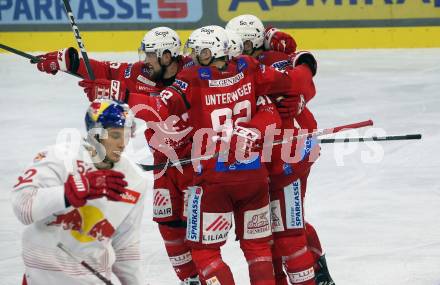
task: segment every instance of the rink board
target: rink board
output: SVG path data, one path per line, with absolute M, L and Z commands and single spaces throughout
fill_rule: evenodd
M 293 35 L 297 41 L 300 49 L 336 49 L 371 48 L 421 48 L 440 47 L 440 26 L 425 27 L 394 27 L 372 28 L 334 28 L 322 29 L 318 28 L 296 29 L 282 29 Z M 47 51 L 70 46 L 78 47 L 77 46 L 71 31 L 37 32 L 30 32 L 0 32 L 0 42 L 25 51 Z M 132 31 L 85 31 L 81 33 L 83 40 L 88 51 L 136 51 L 145 32 L 140 30 Z M 192 30 L 179 30 L 179 35 L 184 43 Z

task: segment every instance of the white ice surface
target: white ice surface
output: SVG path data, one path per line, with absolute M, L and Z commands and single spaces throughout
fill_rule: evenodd
M 412 133 L 423 133 L 423 139 L 419 141 L 386 142 L 370 146 L 353 143 L 354 151 L 347 145 L 323 145 L 321 157 L 313 168 L 309 181 L 306 210 L 308 219 L 316 228 L 326 251 L 331 274 L 338 285 L 352 284 L 391 285 L 440 285 L 440 49 L 413 49 L 409 50 L 382 50 L 326 51 L 317 52 L 319 71 L 316 81 L 318 93 L 310 106 L 322 128 L 373 118 L 376 127 L 381 128 L 389 135 Z M 0 127 L 1 132 L 0 181 L 0 284 L 19 285 L 23 270 L 19 237 L 23 227 L 14 216 L 9 201 L 9 192 L 17 176 L 41 148 L 54 143 L 58 133 L 64 128 L 83 128 L 84 112 L 88 104 L 77 84 L 77 79 L 65 74 L 50 76 L 39 72 L 24 59 L 14 55 L 0 54 Z M 146 281 L 151 284 L 177 284 L 155 224 L 151 220 L 151 194 L 150 190 L 143 226 L 143 252 L 147 274 Z M 232 233 L 223 251 L 224 259 L 231 267 L 238 284 L 249 284 L 246 263 Z M 136 61 L 136 53 L 91 53 L 90 58 Z M 368 155 L 380 154 L 382 148 L 384 156 L 376 162 L 368 162 Z M 134 149 L 140 150 L 144 145 L 141 137 L 133 143 Z M 368 134 L 366 130 L 361 130 L 360 135 Z

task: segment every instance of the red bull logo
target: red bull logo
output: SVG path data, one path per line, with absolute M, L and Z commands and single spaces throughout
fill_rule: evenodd
M 95 241 L 95 240 L 102 241 L 106 239 L 111 238 L 115 231 L 114 227 L 112 225 L 104 216 L 101 210 L 93 206 L 87 205 L 68 212 L 64 214 L 56 215 L 54 220 L 46 225 L 49 226 L 58 226 L 63 228 L 63 230 L 69 230 L 71 235 L 77 240 L 85 243 Z
M 49 226 L 57 226 L 61 227 L 65 230 L 72 230 L 81 231 L 82 222 L 82 218 L 80 212 L 77 210 L 79 209 L 75 209 L 71 211 L 66 213 L 67 214 L 56 215 L 55 220 L 47 224 Z

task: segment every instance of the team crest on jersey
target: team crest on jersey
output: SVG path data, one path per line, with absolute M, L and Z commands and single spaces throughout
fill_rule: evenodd
M 263 64 L 259 64 L 259 67 L 262 73 L 265 73 L 266 69 L 266 66 Z
M 239 58 L 237 61 L 237 71 L 240 72 L 241 72 L 248 67 L 248 64 L 244 58 Z
M 210 68 L 208 67 L 201 67 L 203 68 L 199 68 L 198 71 L 199 78 L 203 80 L 208 80 L 212 78 L 212 74 Z
M 203 213 L 203 221 L 202 244 L 211 244 L 226 241 L 229 231 L 232 225 L 232 211 L 227 213 Z
M 129 64 L 127 68 L 125 69 L 124 76 L 125 78 L 129 78 L 131 75 L 131 69 L 132 71 L 133 64 Z
M 187 87 L 188 87 L 188 83 L 185 82 L 181 80 L 177 79 L 176 78 L 174 84 L 178 86 L 176 87 L 179 87 L 182 91 L 186 91 Z

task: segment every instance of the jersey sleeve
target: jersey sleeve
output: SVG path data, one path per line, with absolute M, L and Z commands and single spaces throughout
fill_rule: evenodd
M 267 126 L 273 125 L 273 129 L 281 127 L 281 119 L 276 107 L 268 96 L 259 96 L 256 103 L 257 108 L 257 112 L 251 119 L 249 122 L 245 123 L 244 122 L 245 126 L 254 128 L 258 129 L 262 137 L 264 137 L 266 130 Z M 241 124 L 243 123 L 238 123 Z
M 118 228 L 112 240 L 112 244 L 115 251 L 116 259 L 111 269 L 120 281 L 122 285 L 137 285 L 144 284 L 144 276 L 142 268 L 142 262 L 140 246 L 140 232 L 141 224 L 145 201 L 142 197 L 130 213 Z
M 256 96 L 265 95 L 271 95 L 282 94 L 286 96 L 293 95 L 298 95 L 302 94 L 307 102 L 311 100 L 315 95 L 316 92 L 312 74 L 309 68 L 305 65 L 300 65 L 290 69 L 282 70 L 260 64 L 256 76 Z
M 260 63 L 256 69 L 256 96 L 278 94 L 289 93 L 293 89 L 292 82 L 291 78 L 288 73 L 283 70 L 264 65 Z
M 287 94 L 287 95 L 291 94 L 296 95 L 302 94 L 307 104 L 316 94 L 316 90 L 313 79 L 313 75 L 309 67 L 305 64 L 302 64 L 287 70 L 287 72 L 293 84 L 290 86 L 292 87 Z
M 94 74 L 97 79 L 119 80 L 123 81 L 125 72 L 131 67 L 128 63 L 121 63 L 105 61 L 101 61 L 90 59 L 89 61 Z M 81 59 L 77 72 L 80 75 L 84 78 L 89 78 L 89 76 L 83 59 Z
M 192 91 L 190 71 L 187 69 L 177 75 L 174 83 L 170 86 L 164 89 L 160 94 L 161 100 L 166 107 L 168 116 L 173 115 L 181 116 L 188 111 L 191 107 L 191 101 Z
M 29 167 L 19 176 L 17 182 L 13 187 L 11 195 L 13 210 L 19 221 L 26 225 L 42 220 L 66 208 L 64 194 L 64 184 L 67 173 L 66 169 L 62 162 L 56 158 L 56 151 L 53 149 L 40 152 Z

